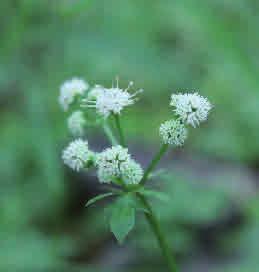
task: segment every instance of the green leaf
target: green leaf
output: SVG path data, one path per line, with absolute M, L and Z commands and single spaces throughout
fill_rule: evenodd
M 111 192 L 109 193 L 101 194 L 91 199 L 86 203 L 85 207 L 87 207 L 95 203 L 96 202 L 101 200 L 107 197 L 114 195 L 115 194 Z
M 137 211 L 141 211 L 145 213 L 150 213 L 150 212 L 137 197 L 135 197 L 134 202 L 134 206 L 136 210 Z
M 115 202 L 115 203 L 112 210 L 112 214 L 110 220 L 110 228 L 112 232 L 120 244 L 123 243 L 124 240 L 128 234 L 133 228 L 135 224 L 135 209 L 132 202 L 132 195 L 130 194 L 126 194 L 122 196 Z
M 163 177 L 167 175 L 169 174 L 167 173 L 169 173 L 167 169 L 160 169 L 156 171 L 155 171 L 150 174 L 150 179 L 158 178 Z
M 139 191 L 139 193 L 140 193 L 145 196 L 148 197 L 152 197 L 156 198 L 161 201 L 166 202 L 168 202 L 170 200 L 169 196 L 162 192 L 157 191 L 143 188 L 142 187 Z

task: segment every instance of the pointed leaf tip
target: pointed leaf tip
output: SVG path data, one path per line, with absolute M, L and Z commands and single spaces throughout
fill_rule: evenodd
M 88 201 L 87 202 L 85 206 L 86 207 L 88 207 L 93 204 L 105 198 L 113 195 L 113 193 L 111 192 L 109 193 L 101 194 L 93 198 Z
M 135 224 L 135 209 L 132 205 L 132 203 L 131 198 L 127 195 L 125 195 L 121 197 L 116 202 L 113 207 L 112 214 L 110 220 L 110 228 L 112 232 L 120 244 L 122 244 L 128 234 L 133 228 Z

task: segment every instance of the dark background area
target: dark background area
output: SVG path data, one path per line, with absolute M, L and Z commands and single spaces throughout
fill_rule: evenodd
M 167 271 L 155 240 L 141 215 L 137 218 L 136 227 L 122 247 L 118 245 L 110 234 L 103 210 L 110 203 L 106 202 L 89 209 L 83 208 L 86 201 L 102 190 L 92 173 L 75 174 L 62 165 L 61 150 L 72 139 L 67 130 L 66 117 L 57 102 L 60 83 L 74 76 L 82 77 L 92 85 L 99 84 L 110 86 L 113 79 L 118 75 L 121 87 L 125 87 L 132 79 L 137 87 L 145 90 L 138 102 L 123 112 L 122 121 L 131 152 L 143 165 L 147 164 L 160 144 L 158 129 L 161 122 L 170 118 L 169 100 L 171 92 L 197 90 L 215 105 L 207 123 L 192 131 L 184 148 L 170 151 L 161 164 L 169 172 L 153 182 L 153 186 L 169 193 L 170 204 L 153 202 L 183 272 L 209 271 L 240 272 L 258 271 L 259 243 L 259 204 L 257 188 L 259 160 L 259 82 L 258 77 L 259 57 L 259 2 L 255 0 L 227 0 L 123 1 L 59 0 L 54 1 L 16 0 L 3 0 L 0 4 L 0 121 L 1 140 L 0 163 L 1 182 L 0 199 L 0 271 L 89 271 L 93 272 L 112 271 Z M 109 145 L 101 131 L 88 129 L 87 136 L 90 146 L 98 150 Z

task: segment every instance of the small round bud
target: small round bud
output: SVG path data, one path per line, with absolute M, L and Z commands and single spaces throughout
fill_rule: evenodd
M 162 124 L 161 124 L 159 132 L 160 132 L 160 136 L 161 136 L 164 143 L 167 144 L 178 146 L 179 146 L 183 145 L 187 137 L 187 130 L 183 124 L 178 120 L 169 120 L 171 121 L 167 121 Z
M 70 80 L 66 81 L 61 85 L 60 90 L 59 102 L 64 111 L 67 111 L 69 107 L 70 104 L 72 104 L 76 95 L 81 95 L 87 90 L 89 86 L 88 83 L 83 80 L 79 78 L 73 78 Z
M 181 93 L 177 94 L 172 94 L 171 98 L 171 102 L 170 105 L 174 107 L 174 111 L 175 113 L 181 121 L 185 123 L 194 127 L 196 127 L 202 122 L 206 121 L 209 113 L 212 107 L 211 103 L 205 98 L 201 96 L 197 93 L 186 93 L 184 94 Z
M 64 149 L 62 156 L 64 163 L 72 169 L 76 171 L 79 171 L 84 168 L 88 168 L 94 161 L 94 153 L 89 150 L 87 141 L 83 141 L 82 139 L 77 139 L 70 143 L 67 148 Z
M 84 117 L 84 115 L 82 111 L 74 111 L 70 116 L 67 121 L 68 127 L 70 131 L 73 136 L 82 136 L 84 132 L 84 128 L 86 123 L 86 121 Z

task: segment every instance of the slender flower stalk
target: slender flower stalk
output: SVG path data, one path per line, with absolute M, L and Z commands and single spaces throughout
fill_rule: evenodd
M 120 120 L 120 116 L 118 114 L 114 114 L 115 123 L 118 131 L 120 141 L 121 145 L 125 147 L 125 139 L 124 134 L 123 134 Z
M 110 140 L 112 145 L 118 145 L 118 142 L 115 136 L 114 135 L 112 130 L 106 120 L 103 125 L 103 128 L 104 132 L 109 140 Z
M 162 144 L 161 148 L 160 149 L 156 155 L 154 157 L 145 171 L 142 179 L 140 183 L 143 185 L 145 184 L 149 176 L 156 166 L 160 160 L 163 155 L 164 155 L 167 150 L 169 145 L 167 144 Z

